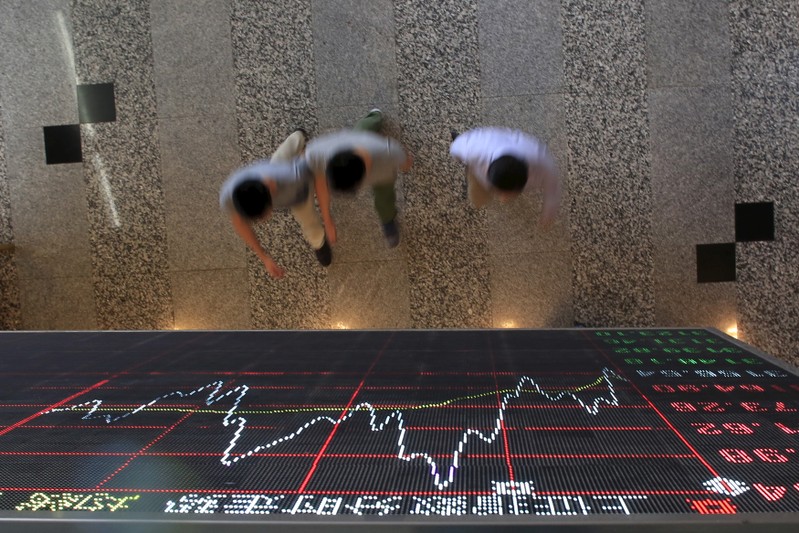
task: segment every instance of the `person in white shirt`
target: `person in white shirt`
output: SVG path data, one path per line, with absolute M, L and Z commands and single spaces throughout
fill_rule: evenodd
M 453 132 L 453 141 L 450 148 L 450 155 L 455 159 L 465 164 L 468 183 L 468 196 L 474 207 L 479 208 L 488 203 L 493 195 L 498 195 L 501 201 L 507 201 L 517 196 L 529 185 L 543 189 L 543 208 L 539 223 L 544 227 L 549 226 L 558 214 L 561 195 L 561 186 L 555 161 L 544 143 L 532 136 L 520 131 L 495 127 L 484 127 L 470 130 L 458 135 Z

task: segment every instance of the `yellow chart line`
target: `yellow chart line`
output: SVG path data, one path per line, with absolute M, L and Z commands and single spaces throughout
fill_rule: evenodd
M 446 406 L 457 402 L 476 399 L 516 391 L 512 388 L 459 397 L 439 402 L 409 407 L 390 406 L 382 407 L 372 407 L 376 411 L 413 410 L 429 409 Z M 237 410 L 236 413 L 243 414 L 269 415 L 276 414 L 288 414 L 314 412 L 323 412 L 327 411 L 340 412 L 342 406 L 303 408 L 268 410 Z M 228 410 L 199 409 L 154 407 L 147 407 L 140 410 L 144 412 L 171 412 L 184 413 L 189 412 L 209 414 L 227 414 Z M 567 392 L 576 393 L 597 385 L 603 381 L 604 377 L 600 377 L 592 383 L 575 388 L 557 392 Z M 103 408 L 104 411 L 129 411 L 128 408 L 112 408 Z M 77 411 L 89 411 L 88 406 L 71 409 Z M 524 389 L 520 392 L 538 392 L 530 389 Z

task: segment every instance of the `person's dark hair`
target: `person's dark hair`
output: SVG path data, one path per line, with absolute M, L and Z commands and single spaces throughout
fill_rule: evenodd
M 494 187 L 500 190 L 510 192 L 517 192 L 523 190 L 528 180 L 528 167 L 525 162 L 515 157 L 506 155 L 498 158 L 491 163 L 488 169 L 488 179 Z
M 271 195 L 269 190 L 263 182 L 256 177 L 245 179 L 235 187 L 232 196 L 233 204 L 236 210 L 241 216 L 251 219 L 259 218 L 268 210 L 271 205 Z
M 337 153 L 333 156 L 328 163 L 326 173 L 333 189 L 342 192 L 355 192 L 358 186 L 363 179 L 365 172 L 365 164 L 362 158 L 350 150 Z

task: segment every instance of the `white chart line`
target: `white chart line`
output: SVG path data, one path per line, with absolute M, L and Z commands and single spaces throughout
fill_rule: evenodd
M 110 424 L 143 411 L 170 397 L 187 398 L 211 390 L 205 400 L 205 405 L 210 406 L 230 397 L 235 397 L 232 406 L 225 413 L 222 423 L 224 427 L 235 426 L 234 435 L 223 453 L 221 463 L 228 467 L 253 455 L 292 440 L 319 422 L 327 422 L 333 425 L 341 424 L 360 412 L 368 413 L 370 431 L 382 431 L 395 421 L 398 434 L 397 445 L 397 458 L 406 461 L 423 460 L 427 464 L 435 486 L 442 491 L 451 484 L 460 465 L 460 458 L 472 436 L 490 444 L 494 442 L 501 431 L 501 424 L 510 401 L 518 398 L 524 393 L 535 393 L 553 402 L 557 402 L 565 398 L 571 398 L 589 415 L 597 415 L 601 405 L 619 406 L 613 381 L 626 381 L 608 368 L 603 368 L 601 380 L 607 385 L 607 397 L 598 397 L 587 403 L 571 391 L 561 391 L 554 394 L 546 393 L 533 378 L 525 376 L 520 378 L 515 388 L 502 396 L 494 427 L 488 434 L 473 428 L 465 429 L 457 446 L 450 454 L 449 466 L 444 471 L 428 452 L 407 451 L 405 442 L 406 430 L 402 409 L 393 410 L 380 421 L 377 409 L 367 402 L 360 403 L 353 407 L 340 419 L 322 415 L 310 420 L 292 432 L 242 453 L 232 456 L 233 451 L 241 437 L 248 420 L 236 412 L 250 387 L 241 385 L 220 394 L 225 382 L 216 381 L 187 392 L 175 391 L 156 398 L 118 416 L 107 414 L 96 414 L 104 400 L 97 399 L 68 407 L 54 409 L 45 413 L 72 411 L 92 406 L 84 416 L 82 420 L 101 419 Z

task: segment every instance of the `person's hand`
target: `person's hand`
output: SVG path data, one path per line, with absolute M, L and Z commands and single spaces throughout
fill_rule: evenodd
M 407 172 L 411 169 L 414 160 L 412 155 L 408 150 L 406 153 L 406 159 L 400 169 L 403 172 Z
M 540 229 L 546 230 L 550 229 L 552 226 L 556 217 L 556 213 L 544 213 L 539 220 L 538 224 Z
M 267 271 L 271 277 L 276 279 L 280 279 L 285 275 L 285 270 L 283 269 L 272 260 L 271 259 L 267 259 L 263 261 L 265 267 Z
M 337 236 L 337 232 L 335 224 L 331 219 L 325 226 L 326 237 L 329 244 L 334 245 L 336 244 Z

